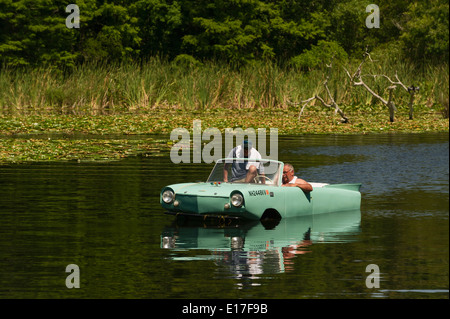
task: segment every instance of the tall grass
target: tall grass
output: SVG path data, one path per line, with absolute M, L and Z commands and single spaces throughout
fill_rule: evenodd
M 258 108 L 283 109 L 299 107 L 299 102 L 317 94 L 327 98 L 322 84 L 327 72 L 325 68 L 306 71 L 259 62 L 249 65 L 238 70 L 226 65 L 211 62 L 198 66 L 182 66 L 156 58 L 141 63 L 80 65 L 68 74 L 50 69 L 14 69 L 2 68 L 0 72 L 0 114 L 111 114 L 151 112 L 158 108 L 182 109 L 188 111 L 198 111 L 217 108 L 226 109 L 251 109 Z M 392 78 L 397 74 L 400 80 L 406 85 L 421 86 L 415 101 L 416 109 L 424 111 L 443 106 L 442 100 L 448 99 L 449 75 L 448 63 L 419 69 L 413 65 L 402 62 L 375 61 L 365 63 L 363 70 L 364 74 L 385 74 Z M 369 110 L 384 107 L 362 88 L 352 86 L 343 68 L 347 68 L 350 72 L 355 71 L 360 61 L 354 61 L 341 65 L 334 65 L 328 85 L 338 105 L 346 111 Z M 387 96 L 386 88 L 390 85 L 383 77 L 364 77 L 365 81 L 379 94 Z M 407 109 L 409 95 L 399 87 L 395 94 L 395 102 L 399 109 Z M 318 103 L 309 107 L 311 109 L 321 109 Z

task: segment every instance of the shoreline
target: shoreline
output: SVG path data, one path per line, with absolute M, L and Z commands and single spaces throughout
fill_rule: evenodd
M 208 128 L 218 128 L 222 134 L 226 128 L 258 129 L 265 128 L 268 135 L 271 128 L 278 128 L 278 135 L 300 136 L 309 135 L 355 135 L 404 133 L 408 134 L 449 132 L 449 119 L 444 119 L 440 113 L 418 113 L 413 120 L 409 120 L 407 113 L 397 112 L 395 122 L 389 123 L 387 112 L 365 113 L 349 113 L 350 123 L 343 124 L 333 112 L 315 111 L 307 112 L 298 120 L 298 112 L 290 110 L 233 110 L 183 113 L 179 110 L 161 110 L 147 114 L 129 114 L 84 116 L 76 115 L 46 115 L 12 116 L 0 115 L 0 165 L 35 162 L 74 161 L 80 162 L 89 161 L 114 161 L 129 157 L 144 156 L 159 156 L 169 151 L 174 143 L 170 138 L 170 132 L 175 128 L 185 128 L 192 134 L 194 120 L 200 120 L 202 132 Z

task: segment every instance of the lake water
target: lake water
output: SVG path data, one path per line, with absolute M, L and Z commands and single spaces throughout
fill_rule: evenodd
M 299 219 L 283 220 L 273 229 L 266 229 L 259 222 L 237 226 L 188 224 L 165 214 L 159 203 L 159 192 L 166 184 L 207 179 L 211 164 L 173 164 L 168 156 L 135 158 L 109 163 L 40 163 L 0 166 L 0 298 L 243 298 L 314 298 L 449 298 L 449 134 L 387 134 L 352 136 L 279 136 L 279 160 L 293 163 L 297 176 L 312 182 L 345 183 L 359 182 L 363 184 L 361 211 Z M 66 280 L 71 273 L 65 270 L 70 263 L 79 266 L 80 289 L 67 289 Z M 376 265 L 380 272 L 379 287 L 369 288 L 366 284 L 372 272 L 366 270 L 367 265 Z

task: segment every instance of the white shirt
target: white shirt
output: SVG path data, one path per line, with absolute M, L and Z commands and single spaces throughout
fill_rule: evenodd
M 234 148 L 229 152 L 228 157 L 229 158 L 245 158 L 244 151 L 242 145 L 238 145 L 238 146 Z M 260 153 L 254 148 L 252 147 L 249 152 L 247 158 L 252 159 L 260 159 L 262 158 Z M 247 168 L 251 165 L 259 164 L 257 163 L 248 163 Z
M 250 166 L 253 165 L 257 168 L 260 174 L 264 173 L 264 169 L 260 162 L 249 162 L 245 163 L 238 161 L 233 163 L 232 168 L 232 176 L 231 181 L 241 179 L 245 177 Z M 245 158 L 243 146 L 239 145 L 232 149 L 228 155 L 228 158 Z M 254 148 L 250 148 L 247 158 L 252 159 L 260 159 L 262 158 L 259 152 Z M 244 169 L 244 164 L 246 164 L 245 167 Z

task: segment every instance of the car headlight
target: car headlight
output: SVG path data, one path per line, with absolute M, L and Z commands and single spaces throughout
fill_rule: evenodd
M 243 203 L 243 196 L 240 194 L 236 193 L 231 196 L 231 204 L 236 207 L 240 207 Z
M 164 203 L 169 204 L 173 201 L 175 196 L 173 191 L 171 190 L 165 190 L 162 195 L 162 199 Z

